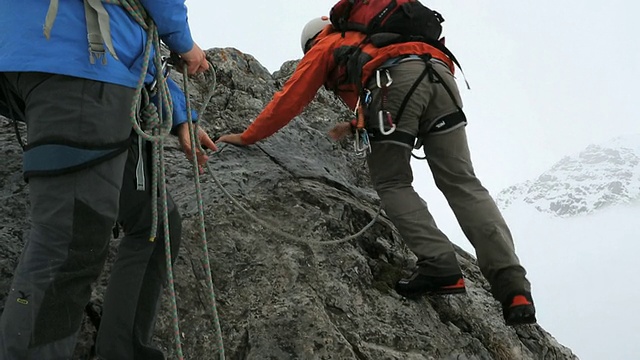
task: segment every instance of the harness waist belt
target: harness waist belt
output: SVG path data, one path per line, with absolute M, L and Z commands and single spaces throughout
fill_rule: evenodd
M 387 141 L 396 142 L 407 145 L 413 149 L 415 143 L 416 137 L 408 133 L 400 131 L 395 131 L 389 135 L 385 135 L 381 133 L 379 129 L 375 128 L 369 129 L 367 131 L 371 142 Z
M 130 144 L 130 139 L 125 141 L 103 146 L 87 147 L 69 143 L 47 143 L 28 146 L 25 148 L 23 164 L 23 172 L 25 179 L 34 176 L 51 176 L 65 174 L 84 169 L 117 156 L 127 150 Z

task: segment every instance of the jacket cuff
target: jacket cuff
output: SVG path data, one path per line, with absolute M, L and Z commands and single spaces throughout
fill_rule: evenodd
M 247 132 L 246 131 L 241 134 L 241 139 L 245 145 L 251 145 L 258 141 L 247 134 Z

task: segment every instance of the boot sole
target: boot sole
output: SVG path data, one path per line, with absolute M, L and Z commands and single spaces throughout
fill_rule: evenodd
M 534 307 L 529 305 L 523 306 L 516 306 L 510 309 L 508 317 L 505 320 L 506 324 L 510 326 L 515 325 L 533 324 L 537 322 L 535 315 L 535 311 Z
M 453 288 L 449 289 L 428 290 L 406 293 L 396 290 L 397 293 L 403 297 L 412 299 L 419 298 L 426 295 L 447 295 L 462 294 L 466 293 L 466 288 Z

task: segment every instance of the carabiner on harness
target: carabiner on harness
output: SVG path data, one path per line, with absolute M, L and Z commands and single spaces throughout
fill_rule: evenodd
M 388 89 L 393 82 L 389 69 L 378 69 L 376 72 L 376 84 L 380 90 L 381 105 L 378 114 L 378 122 L 380 133 L 383 135 L 390 135 L 396 130 L 396 126 L 393 121 L 391 114 L 386 108 Z M 384 71 L 386 79 L 386 83 L 382 84 L 382 77 L 381 73 Z M 385 120 L 389 128 L 389 130 L 385 130 Z
M 356 118 L 356 128 L 354 134 L 354 149 L 357 156 L 364 157 L 371 152 L 370 143 L 368 133 L 365 127 L 365 113 L 363 104 L 368 105 L 371 100 L 371 93 L 368 89 L 364 89 L 364 94 L 358 98 L 353 114 Z
M 171 56 L 161 56 L 161 72 L 164 78 L 168 78 L 170 72 L 174 65 L 174 58 Z M 148 87 L 148 90 L 152 97 L 154 96 L 157 90 L 158 81 L 155 76 L 152 82 Z
M 393 83 L 393 79 L 391 78 L 390 71 L 387 69 L 378 69 L 376 72 L 376 83 L 377 87 L 381 89 L 384 87 L 388 87 Z M 382 84 L 382 79 L 381 72 L 382 72 L 384 71 L 387 80 L 386 84 Z
M 393 122 L 392 117 L 390 112 L 386 110 L 380 110 L 378 113 L 379 127 L 380 133 L 383 135 L 389 135 L 393 133 L 396 129 L 396 125 Z M 385 119 L 387 124 L 390 128 L 389 130 L 385 130 Z

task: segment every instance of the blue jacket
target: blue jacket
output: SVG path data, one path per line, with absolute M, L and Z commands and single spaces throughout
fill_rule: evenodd
M 43 27 L 49 4 L 49 0 L 0 0 L 0 72 L 19 71 L 35 71 L 67 75 L 112 83 L 135 88 L 142 68 L 142 57 L 146 36 L 145 32 L 126 12 L 121 6 L 104 4 L 110 16 L 111 34 L 113 42 L 119 61 L 107 54 L 107 64 L 103 65 L 101 61 L 91 64 L 89 58 L 86 23 L 83 0 L 60 0 L 58 13 L 49 40 L 44 36 Z M 157 24 L 162 41 L 174 52 L 185 53 L 192 48 L 193 42 L 187 20 L 187 11 L 183 0 L 140 0 L 144 7 Z
M 185 95 L 179 85 L 169 78 L 167 79 L 168 87 L 170 92 L 173 105 L 173 124 L 174 130 L 177 125 L 187 122 L 187 113 L 186 100 Z M 192 113 L 192 121 L 196 121 L 198 117 L 196 111 L 192 108 L 191 115 Z
M 82 0 L 60 0 L 58 13 L 49 40 L 44 36 L 43 27 L 49 4 L 48 0 L 0 0 L 0 72 L 35 71 L 67 75 L 133 87 L 137 84 L 142 68 L 143 52 L 146 39 L 145 31 L 130 17 L 122 7 L 104 3 L 105 8 L 109 11 L 112 40 L 119 60 L 114 59 L 107 51 L 107 64 L 97 61 L 93 65 L 89 60 L 89 56 L 84 6 Z M 187 10 L 183 0 L 140 0 L 148 13 L 155 21 L 162 40 L 173 52 L 182 53 L 189 51 L 194 44 L 187 21 Z M 174 126 L 186 120 L 186 111 L 183 94 L 175 84 L 170 84 L 174 106 Z

